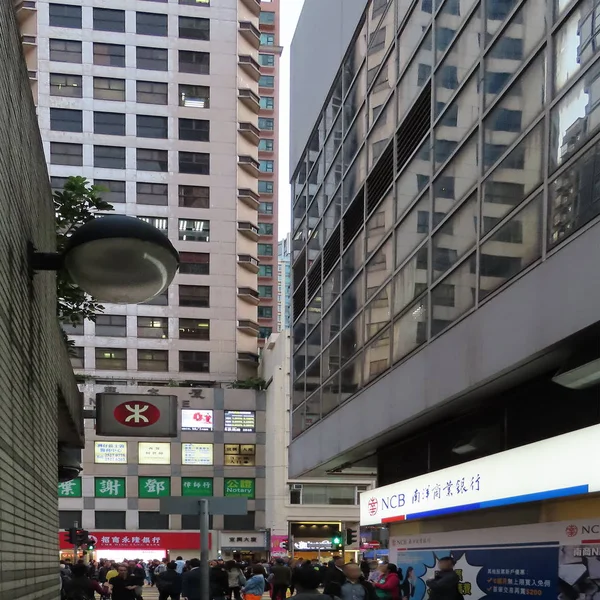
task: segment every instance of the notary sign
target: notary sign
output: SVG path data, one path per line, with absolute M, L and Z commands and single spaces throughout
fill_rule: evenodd
M 155 396 L 135 394 L 96 394 L 96 433 L 101 436 L 138 437 L 177 437 L 177 396 Z

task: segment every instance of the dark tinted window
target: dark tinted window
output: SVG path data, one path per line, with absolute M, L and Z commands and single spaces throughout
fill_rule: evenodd
M 206 18 L 187 17 L 179 16 L 179 38 L 202 40 L 206 41 L 210 40 L 210 20 Z
M 77 28 L 82 28 L 82 9 L 80 6 L 61 4 L 51 3 L 49 6 L 49 25 L 54 27 Z
M 136 64 L 138 69 L 166 71 L 168 70 L 168 50 L 162 48 L 136 47 L 136 54 L 137 60 Z
M 82 132 L 82 111 L 77 110 L 54 108 L 50 108 L 50 116 L 51 130 L 55 131 Z
M 136 119 L 137 131 L 137 137 L 156 138 L 161 138 L 166 139 L 168 136 L 168 117 L 143 115 L 137 115 Z
M 142 35 L 162 36 L 165 37 L 168 35 L 168 16 L 165 14 L 138 12 L 136 14 L 136 33 Z
M 101 8 L 93 8 L 93 27 L 95 30 L 119 32 L 125 32 L 125 11 L 121 10 L 116 10 Z
M 101 511 L 97 510 L 94 512 L 95 516 L 95 529 L 113 530 L 111 529 L 122 530 L 126 529 L 126 511 Z
M 121 113 L 98 112 L 94 112 L 94 133 L 99 134 L 114 135 L 125 136 L 125 126 L 126 118 L 125 114 Z
M 210 135 L 210 121 L 206 120 L 192 119 L 179 119 L 179 140 L 198 141 L 202 141 L 206 142 L 209 141 Z

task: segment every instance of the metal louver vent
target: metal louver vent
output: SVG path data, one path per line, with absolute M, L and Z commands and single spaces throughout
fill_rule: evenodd
M 407 115 L 396 134 L 396 140 L 397 156 L 396 160 L 397 172 L 400 172 L 419 145 L 429 130 L 431 123 L 431 83 L 429 82 L 424 88 L 416 102 Z

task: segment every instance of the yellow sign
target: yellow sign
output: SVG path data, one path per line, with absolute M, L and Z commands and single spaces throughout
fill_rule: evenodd
M 138 442 L 138 463 L 148 465 L 167 465 L 171 464 L 170 447 L 170 443 L 142 442 Z
M 225 455 L 224 460 L 225 466 L 255 466 L 255 456 L 231 455 Z

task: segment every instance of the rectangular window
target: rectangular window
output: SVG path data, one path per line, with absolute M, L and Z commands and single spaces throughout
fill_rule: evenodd
M 126 118 L 125 114 L 121 113 L 98 112 L 94 112 L 93 119 L 94 117 L 94 133 L 99 134 L 125 136 L 125 128 Z
M 258 309 L 258 318 L 261 319 L 269 319 L 273 317 L 273 307 L 269 306 L 259 306 Z
M 274 97 L 270 96 L 261 96 L 260 99 L 260 105 L 261 109 L 266 110 L 274 110 Z
M 164 14 L 140 12 L 136 12 L 136 33 L 139 35 L 146 35 L 164 37 L 168 37 L 168 15 Z
M 82 111 L 78 110 L 55 108 L 50 108 L 50 126 L 51 130 L 55 131 L 78 132 L 82 132 Z
M 166 372 L 169 370 L 168 365 L 168 350 L 147 349 L 137 351 L 138 363 L 138 371 L 161 371 Z
M 273 194 L 274 190 L 274 183 L 271 181 L 259 180 L 258 183 L 258 191 L 259 193 L 268 194 Z M 271 214 L 273 213 L 268 213 Z
M 169 523 L 169 516 L 156 511 L 138 511 L 138 528 L 141 530 L 151 531 L 156 530 L 169 530 L 170 526 Z
M 203 74 L 210 75 L 210 54 L 207 52 L 199 52 L 179 50 L 179 72 L 186 73 Z
M 125 83 L 124 79 L 94 77 L 93 80 L 94 94 L 94 98 L 112 101 L 118 101 L 122 102 L 126 100 Z
M 137 317 L 137 336 L 145 338 L 168 339 L 168 317 Z
M 62 191 L 68 179 L 67 177 L 51 177 L 50 179 L 52 190 L 55 191 L 55 190 Z
M 274 119 L 272 118 L 259 117 L 258 121 L 258 125 L 259 129 L 263 130 L 272 131 L 274 130 Z
M 75 75 L 50 73 L 50 95 L 57 96 L 78 98 L 82 98 L 82 76 Z
M 207 175 L 210 174 L 210 154 L 205 153 L 179 152 L 179 172 L 182 173 Z
M 210 221 L 204 220 L 179 219 L 179 241 L 185 241 L 208 242 L 210 237 Z
M 275 64 L 275 55 L 273 54 L 268 54 L 260 53 L 259 56 L 259 62 L 261 66 L 273 67 Z
M 180 252 L 180 266 L 179 273 L 183 274 L 202 275 L 210 275 L 210 253 L 200 253 Z
M 179 318 L 179 339 L 205 340 L 210 340 L 210 320 L 206 319 L 183 319 Z
M 268 75 L 261 75 L 259 81 L 259 87 L 268 88 L 274 88 L 274 76 Z
M 269 202 L 260 202 L 259 207 L 259 213 L 261 214 L 272 215 L 273 213 L 273 203 Z
M 124 337 L 127 335 L 126 316 L 122 315 L 112 315 L 101 314 L 96 315 L 95 328 L 95 333 L 97 336 L 120 337 Z
M 210 188 L 206 186 L 179 186 L 179 207 L 198 208 L 210 208 Z
M 206 120 L 190 119 L 179 119 L 179 140 L 208 142 L 210 137 L 210 121 Z
M 136 84 L 136 101 L 139 103 L 144 103 L 162 105 L 168 105 L 168 84 L 166 83 L 157 82 L 137 81 Z
M 96 369 L 105 370 L 127 370 L 127 350 L 124 348 L 95 348 L 95 363 Z
M 100 66 L 121 67 L 125 67 L 125 46 L 123 45 L 100 43 L 93 43 L 93 63 Z
M 74 63 L 82 63 L 82 42 L 78 41 L 70 41 L 59 39 L 49 39 L 49 56 L 51 61 Z
M 206 6 L 206 7 L 210 6 L 210 0 L 179 0 L 179 4 L 182 5 L 188 5 L 200 7 L 202 6 Z
M 82 10 L 81 6 L 50 3 L 49 6 L 49 26 L 56 27 L 82 29 Z
M 139 219 L 152 225 L 164 233 L 168 233 L 168 218 L 162 217 L 152 217 L 138 216 Z
M 163 306 L 168 306 L 169 304 L 168 289 L 162 292 L 153 298 L 145 302 L 140 303 L 144 305 Z
M 258 337 L 261 339 L 267 339 L 272 333 L 272 327 L 265 327 L 261 326 L 259 329 L 259 333 Z
M 168 150 L 159 150 L 145 149 L 137 148 L 137 170 L 147 171 L 164 172 L 168 171 Z
M 210 290 L 209 286 L 189 285 L 179 285 L 179 306 L 206 308 L 210 308 Z
M 95 529 L 100 530 L 105 530 L 109 531 L 116 530 L 126 530 L 126 511 L 107 511 L 97 510 L 94 511 L 95 519 Z
M 272 277 L 273 275 L 273 266 L 271 265 L 260 265 L 259 268 L 258 276 L 261 277 Z
M 261 11 L 259 19 L 260 24 L 270 25 L 274 25 L 275 23 L 275 12 L 271 11 Z
M 269 152 L 273 152 L 274 150 L 274 140 L 272 139 L 261 139 L 259 142 L 259 148 L 258 146 L 259 151 Z
M 59 527 L 62 529 L 68 529 L 72 527 L 74 522 L 82 523 L 82 510 L 71 510 L 67 511 L 63 510 L 59 510 Z
M 179 86 L 179 105 L 182 106 L 196 108 L 210 108 L 210 86 L 201 86 L 181 84 Z
M 168 50 L 162 48 L 136 47 L 136 65 L 138 69 L 164 71 L 168 71 Z
M 180 372 L 189 372 L 208 373 L 210 370 L 210 352 L 194 351 L 179 351 L 179 368 Z
M 259 170 L 264 173 L 273 173 L 274 169 L 274 161 L 272 160 L 262 160 L 258 162 L 260 163 Z
M 258 224 L 259 234 L 262 235 L 273 235 L 274 227 L 275 226 L 271 223 L 260 223 Z
M 273 244 L 259 243 L 258 246 L 258 255 L 261 256 L 273 256 Z
M 274 34 L 266 33 L 261 33 L 260 40 L 261 47 L 262 46 L 274 46 L 275 44 L 275 36 Z
M 117 10 L 101 8 L 93 8 L 93 29 L 95 30 L 117 32 L 125 32 L 125 10 Z
M 192 39 L 206 41 L 210 41 L 210 20 L 206 18 L 187 17 L 181 16 L 179 18 L 179 38 L 188 39 Z
M 107 180 L 95 179 L 93 184 L 104 189 L 99 194 L 102 199 L 110 203 L 126 203 L 126 186 L 125 181 Z
M 244 515 L 224 515 L 224 530 L 237 531 L 255 531 L 255 511 L 249 511 Z
M 83 165 L 83 146 L 78 144 L 51 142 L 50 147 L 50 160 L 51 164 L 81 166 Z
M 167 139 L 168 137 L 168 118 L 161 116 L 137 115 L 136 118 L 136 129 L 137 137 Z
M 126 149 L 122 147 L 104 146 L 94 145 L 94 167 L 101 168 L 122 169 L 126 169 Z
M 73 369 L 83 369 L 85 365 L 85 349 L 82 347 L 73 346 L 70 350 L 70 362 Z
M 267 285 L 259 285 L 258 288 L 259 297 L 262 298 L 272 298 L 273 296 L 273 286 Z
M 168 184 L 136 182 L 136 203 L 139 204 L 163 206 L 168 206 Z

